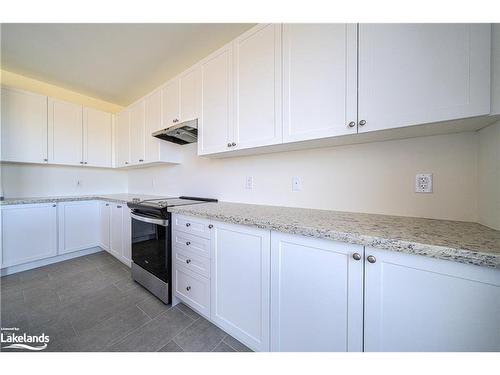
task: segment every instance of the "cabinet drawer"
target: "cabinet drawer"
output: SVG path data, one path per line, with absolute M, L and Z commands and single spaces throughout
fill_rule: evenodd
M 208 278 L 210 278 L 210 258 L 198 256 L 193 252 L 176 249 L 174 252 L 174 259 L 176 263 L 185 268 L 196 273 Z
M 210 230 L 209 226 L 210 222 L 207 220 L 189 217 L 184 216 L 174 215 L 173 222 L 173 227 L 176 231 L 180 231 L 191 234 L 199 236 L 206 238 L 210 238 Z
M 194 253 L 196 255 L 205 257 L 210 258 L 210 240 L 208 239 L 195 236 L 182 232 L 174 231 L 173 240 L 173 246 L 174 250 L 187 251 Z
M 176 263 L 174 278 L 174 294 L 185 303 L 202 315 L 209 318 L 210 314 L 210 281 L 206 278 L 177 265 Z

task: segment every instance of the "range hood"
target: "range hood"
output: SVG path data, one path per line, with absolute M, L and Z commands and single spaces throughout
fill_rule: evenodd
M 198 132 L 197 119 L 193 119 L 179 123 L 152 133 L 152 136 L 163 140 L 182 145 L 190 143 L 193 143 L 197 141 Z

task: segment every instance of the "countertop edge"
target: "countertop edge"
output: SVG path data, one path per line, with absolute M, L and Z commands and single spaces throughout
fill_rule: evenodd
M 358 245 L 373 247 L 378 249 L 403 253 L 424 256 L 444 260 L 496 269 L 500 269 L 500 256 L 480 252 L 467 249 L 455 248 L 409 241 L 398 239 L 393 239 L 359 234 L 347 233 L 332 230 L 326 231 L 321 231 L 313 228 L 292 226 L 276 226 L 269 222 L 261 222 L 237 216 L 228 216 L 217 214 L 206 214 L 191 210 L 186 206 L 182 207 L 175 207 L 169 208 L 170 212 L 184 215 L 216 220 L 232 224 L 253 226 L 262 229 L 266 229 L 284 233 L 343 242 Z

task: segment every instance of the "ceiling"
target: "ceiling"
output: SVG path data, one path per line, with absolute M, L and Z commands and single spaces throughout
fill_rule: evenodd
M 116 104 L 126 106 L 193 64 L 235 37 L 250 28 L 253 24 L 2 24 L 1 35 L 1 59 L 2 69 L 26 76 Z

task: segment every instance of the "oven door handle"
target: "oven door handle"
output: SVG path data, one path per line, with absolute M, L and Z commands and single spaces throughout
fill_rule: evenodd
M 168 226 L 168 220 L 164 219 L 158 219 L 145 216 L 132 213 L 131 212 L 131 217 L 136 220 L 148 223 L 164 226 Z

